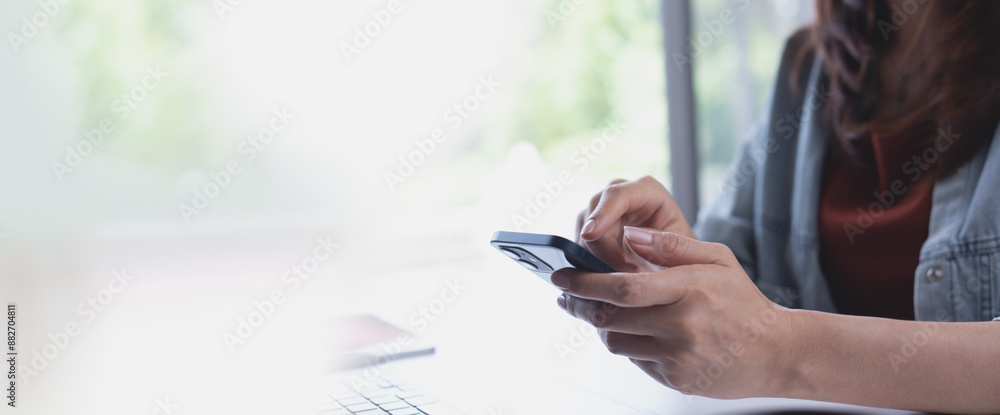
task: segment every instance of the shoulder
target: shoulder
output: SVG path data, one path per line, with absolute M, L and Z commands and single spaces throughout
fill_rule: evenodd
M 824 87 L 827 83 L 822 73 L 816 73 L 814 69 L 822 65 L 813 42 L 813 36 L 810 28 L 806 27 L 798 30 L 787 38 L 773 83 L 770 99 L 759 125 L 755 144 L 771 155 L 768 159 L 795 157 L 795 144 L 798 140 L 800 129 L 805 127 L 802 122 L 806 112 L 818 112 L 824 105 L 827 92 Z M 793 160 L 786 160 L 789 164 Z
M 797 29 L 786 41 L 784 50 L 783 62 L 790 59 L 788 58 L 794 59 L 797 54 L 802 51 L 810 51 L 814 48 L 812 43 L 813 39 L 812 31 L 811 27 L 807 26 Z
M 782 96 L 793 102 L 800 98 L 808 87 L 811 72 L 819 63 L 816 58 L 817 52 L 813 37 L 811 27 L 805 27 L 799 29 L 786 40 L 780 61 L 775 88 L 775 97 Z

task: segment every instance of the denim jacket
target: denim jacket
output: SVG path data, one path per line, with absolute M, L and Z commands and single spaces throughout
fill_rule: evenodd
M 703 240 L 723 243 L 729 246 L 749 276 L 767 297 L 783 306 L 837 312 L 820 265 L 818 219 L 822 168 L 830 137 L 823 125 L 822 109 L 829 96 L 820 55 L 808 55 L 799 69 L 801 91 L 794 91 L 789 83 L 798 53 L 805 43 L 807 34 L 802 31 L 791 38 L 786 46 L 768 110 L 758 131 L 748 140 L 724 182 L 720 183 L 721 197 L 700 215 L 694 232 Z M 922 246 L 914 278 L 914 303 L 916 319 L 926 321 L 982 321 L 1000 317 L 1000 141 L 994 138 L 955 173 L 938 179 L 934 185 L 928 237 Z M 925 165 L 932 162 L 960 132 L 941 129 L 934 149 L 924 149 Z M 867 219 L 859 213 L 858 229 L 863 231 L 868 219 L 877 220 L 878 206 L 869 206 Z M 872 195 L 872 202 L 877 204 L 889 199 Z M 915 163 L 908 168 L 921 168 Z

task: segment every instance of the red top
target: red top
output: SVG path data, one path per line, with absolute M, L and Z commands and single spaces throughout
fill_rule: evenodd
M 914 320 L 914 275 L 921 247 L 928 235 L 933 183 L 917 180 L 912 158 L 915 153 L 900 140 L 876 138 L 859 151 L 872 162 L 858 163 L 838 149 L 830 151 L 825 162 L 819 216 L 820 261 L 839 313 Z

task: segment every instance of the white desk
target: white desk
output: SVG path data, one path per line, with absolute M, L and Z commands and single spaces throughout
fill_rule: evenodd
M 485 241 L 457 260 L 396 267 L 370 262 L 384 253 L 366 242 L 338 253 L 295 290 L 280 280 L 283 271 L 310 252 L 316 235 L 260 238 L 238 238 L 234 241 L 191 240 L 143 242 L 125 238 L 113 243 L 93 242 L 37 258 L 17 254 L 0 266 L 4 274 L 31 276 L 4 282 L 19 303 L 21 365 L 31 364 L 31 353 L 49 342 L 47 335 L 71 321 L 82 321 L 74 306 L 106 285 L 112 269 L 126 268 L 136 279 L 74 337 L 42 371 L 19 389 L 19 404 L 24 413 L 153 413 L 163 401 L 176 405 L 174 414 L 219 413 L 307 413 L 306 398 L 326 377 L 322 334 L 324 322 L 332 315 L 372 313 L 433 339 L 438 348 L 435 356 L 394 363 L 387 368 L 445 400 L 459 393 L 460 387 L 492 379 L 526 374 L 540 374 L 569 380 L 586 389 L 662 414 L 712 414 L 763 408 L 847 408 L 836 405 L 768 399 L 725 401 L 685 397 L 656 383 L 623 358 L 609 354 L 597 336 L 555 306 L 556 291 L 491 249 Z M 223 336 L 255 310 L 254 302 L 267 298 L 274 289 L 282 289 L 286 299 L 231 353 Z M 545 391 L 527 390 L 484 404 L 474 415 L 512 415 L 521 400 Z M 462 286 L 457 295 L 441 296 L 449 282 Z M 576 350 L 562 359 L 556 346 L 561 342 Z M 432 309 L 433 322 L 419 314 L 421 307 Z M 573 333 L 584 333 L 582 344 L 573 345 Z M 874 410 L 862 413 L 900 413 Z

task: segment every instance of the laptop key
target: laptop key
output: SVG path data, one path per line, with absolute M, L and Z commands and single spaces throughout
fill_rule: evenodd
M 389 391 L 385 389 L 377 389 L 379 390 L 375 390 L 363 393 L 362 396 L 370 400 L 374 398 L 382 397 L 383 396 L 390 395 Z
M 405 399 L 408 404 L 419 407 L 422 405 L 428 404 L 436 402 L 436 400 L 426 395 L 422 395 L 414 397 Z
M 419 396 L 424 395 L 424 393 L 420 391 L 414 390 L 405 390 L 403 391 L 398 393 L 395 395 L 402 399 L 406 399 L 413 398 Z
M 400 401 L 400 399 L 393 395 L 387 395 L 383 396 L 372 397 L 368 399 L 375 404 L 382 406 L 380 404 L 393 402 Z
M 364 403 L 360 403 L 352 405 L 346 406 L 348 410 L 355 413 L 376 409 L 378 409 L 378 407 L 370 402 L 365 401 Z
M 390 415 L 424 415 L 422 412 L 415 408 L 408 405 L 407 407 L 389 411 Z
M 430 415 L 463 415 L 451 408 L 439 403 L 431 403 L 433 404 L 422 405 L 417 407 L 425 414 Z
M 359 393 L 371 392 L 376 391 L 383 389 L 376 384 L 371 381 L 365 381 L 365 382 L 357 385 L 353 385 L 352 390 L 353 389 Z
M 343 389 L 339 389 L 330 393 L 329 396 L 333 399 L 338 401 L 355 397 L 359 396 L 357 393 L 350 390 Z
M 345 383 L 328 394 L 334 401 L 313 400 L 312 405 L 317 413 L 325 415 L 462 415 L 451 408 L 439 403 L 435 399 L 408 383 L 402 382 L 390 377 L 378 377 L 373 379 L 369 379 L 363 384 L 349 384 Z
M 404 392 L 394 386 L 389 388 L 383 389 L 383 391 L 386 395 L 390 395 L 394 396 Z
M 353 397 L 337 400 L 340 404 L 346 407 L 351 407 L 349 406 L 365 403 L 369 403 L 368 400 L 360 396 Z
M 395 401 L 382 403 L 378 403 L 378 406 L 382 409 L 390 412 L 394 410 L 411 407 L 409 404 L 401 400 L 397 400 Z

